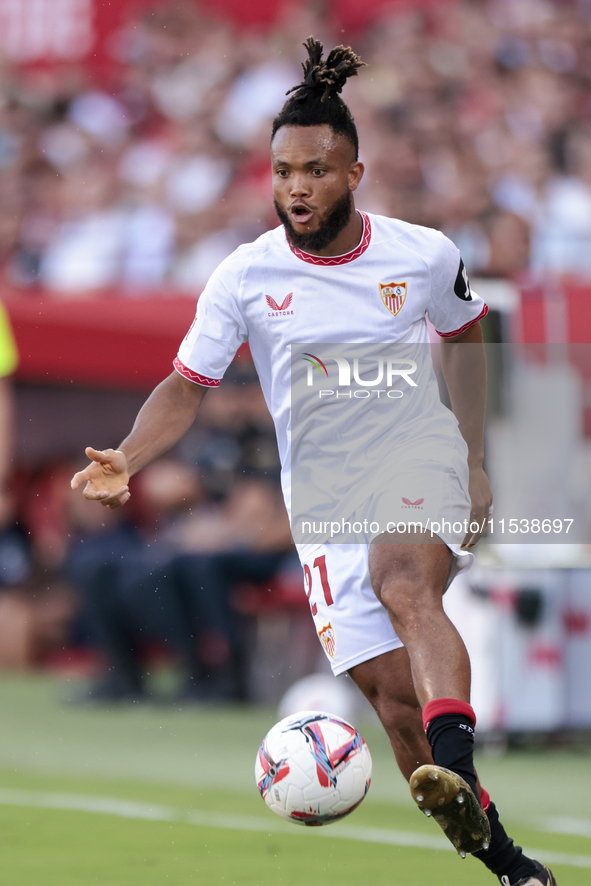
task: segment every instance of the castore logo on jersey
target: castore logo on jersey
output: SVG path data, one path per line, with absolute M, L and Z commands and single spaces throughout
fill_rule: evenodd
M 293 293 L 289 293 L 280 305 L 269 295 L 265 295 L 266 302 L 271 310 L 268 314 L 269 317 L 285 316 L 294 314 L 294 311 L 288 309 L 292 302 L 293 298 Z

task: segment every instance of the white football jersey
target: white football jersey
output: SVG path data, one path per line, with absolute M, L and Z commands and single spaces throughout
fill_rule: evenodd
M 427 316 L 439 334 L 446 337 L 458 335 L 487 314 L 487 305 L 470 290 L 457 247 L 439 231 L 361 212 L 364 226 L 361 241 L 353 251 L 338 257 L 316 257 L 290 246 L 282 226 L 264 234 L 253 243 L 241 246 L 215 270 L 199 300 L 196 317 L 179 350 L 174 366 L 181 375 L 201 385 L 216 387 L 241 344 L 248 342 L 270 413 L 275 424 L 282 467 L 282 483 L 289 511 L 290 493 L 292 378 L 292 345 L 296 343 L 396 343 L 429 344 Z M 434 374 L 428 384 L 414 395 L 412 435 L 417 442 L 433 433 L 433 411 L 440 402 Z M 441 405 L 446 435 L 456 435 L 459 451 L 466 452 L 453 415 Z M 394 437 L 409 431 L 402 420 L 393 431 Z M 422 402 L 425 424 L 415 420 Z

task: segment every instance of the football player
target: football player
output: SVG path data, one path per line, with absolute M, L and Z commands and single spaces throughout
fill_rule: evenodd
M 357 543 L 336 544 L 296 538 L 315 626 L 335 674 L 347 671 L 376 709 L 418 807 L 436 819 L 460 854 L 473 853 L 507 886 L 556 886 L 552 873 L 542 864 L 525 856 L 506 834 L 493 801 L 479 783 L 473 762 L 475 715 L 470 703 L 470 664 L 464 644 L 443 610 L 442 597 L 455 574 L 471 565 L 472 550 L 490 513 L 492 494 L 482 466 L 486 366 L 479 323 L 488 308 L 471 289 L 457 249 L 441 232 L 356 210 L 353 197 L 365 170 L 358 156 L 358 135 L 351 113 L 339 95 L 345 83 L 364 64 L 349 47 L 335 47 L 324 61 L 322 44 L 309 37 L 303 81 L 295 87 L 273 123 L 271 145 L 274 199 L 281 226 L 238 248 L 213 274 L 198 302 L 196 318 L 180 348 L 172 374 L 156 388 L 139 413 L 131 433 L 116 450 L 85 450 L 92 463 L 72 479 L 73 489 L 85 483 L 84 496 L 114 509 L 129 500 L 128 478 L 174 445 L 192 424 L 208 388 L 216 388 L 240 345 L 248 341 L 266 401 L 274 420 L 282 463 L 282 487 L 289 512 L 292 498 L 291 465 L 298 466 L 299 450 L 292 453 L 291 388 L 292 345 L 298 341 L 429 346 L 427 316 L 440 335 L 442 364 L 454 414 L 440 404 L 432 371 L 404 402 L 387 434 L 379 417 L 374 425 L 368 398 L 356 400 L 364 410 L 354 422 L 346 445 L 316 452 L 321 471 L 336 458 L 340 490 L 332 504 L 363 504 L 374 525 L 397 527 Z M 376 483 L 357 456 L 356 426 L 377 449 L 376 463 L 389 467 Z M 413 520 L 419 510 L 422 523 L 442 527 L 428 537 L 406 535 L 410 509 Z M 451 513 L 468 532 L 444 528 Z

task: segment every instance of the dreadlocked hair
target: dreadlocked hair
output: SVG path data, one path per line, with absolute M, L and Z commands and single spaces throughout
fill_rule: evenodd
M 327 124 L 337 133 L 343 134 L 352 142 L 357 158 L 359 147 L 358 136 L 355 124 L 350 111 L 339 95 L 348 78 L 357 75 L 358 68 L 366 65 L 351 48 L 340 45 L 331 50 L 325 61 L 322 59 L 323 43 L 310 36 L 304 44 L 309 57 L 302 65 L 304 78 L 302 82 L 288 91 L 289 98 L 273 122 L 272 131 L 272 139 L 282 126 L 311 126 Z

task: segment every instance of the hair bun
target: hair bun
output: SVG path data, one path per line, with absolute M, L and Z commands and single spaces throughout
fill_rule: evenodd
M 348 78 L 357 75 L 357 69 L 365 64 L 351 48 L 340 45 L 331 50 L 326 60 L 322 61 L 323 43 L 310 36 L 303 45 L 307 49 L 309 58 L 302 65 L 304 73 L 304 80 L 298 85 L 289 90 L 287 94 L 298 92 L 294 99 L 303 98 L 312 91 L 320 95 L 323 102 L 332 96 L 340 93 Z

